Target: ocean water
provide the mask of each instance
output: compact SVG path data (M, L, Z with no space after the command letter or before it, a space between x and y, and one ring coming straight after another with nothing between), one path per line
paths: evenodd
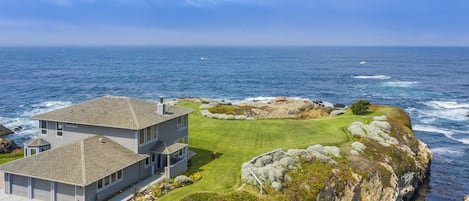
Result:
M276 96L289 96L338 103L349 104L359 99L367 99L374 103L400 106L411 115L413 128L417 137L429 145L434 155L428 188L422 198L429 200L461 200L465 194L469 194L469 116L469 66L469 48L456 48L368 47L162 47L80 47L24 48L0 48L0 124L13 128L20 126L24 128L18 134L7 136L19 144L38 135L37 122L31 120L29 116L105 95L121 95L156 101L160 95L168 98L194 96L214 98L232 101L268 100Z

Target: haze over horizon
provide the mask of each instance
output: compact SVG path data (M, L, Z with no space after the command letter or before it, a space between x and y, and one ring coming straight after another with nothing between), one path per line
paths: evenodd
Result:
M355 1L339 0L301 0L295 1L277 0L102 0L2 0L0 4L0 46L142 46L190 46L194 45L213 46L278 45L333 46L469 46L469 1L459 0L446 1L428 0L407 1L403 0L359 0Z

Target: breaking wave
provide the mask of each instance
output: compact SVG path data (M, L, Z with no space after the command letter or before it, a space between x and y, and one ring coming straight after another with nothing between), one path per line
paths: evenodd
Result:
M391 77L390 76L382 75L360 75L356 76L352 76L352 78L357 79L377 79L384 80L391 79Z
M400 87L405 88L410 87L414 85L419 83L420 82L412 81L392 81L388 82L385 82L384 81L383 86L392 87Z

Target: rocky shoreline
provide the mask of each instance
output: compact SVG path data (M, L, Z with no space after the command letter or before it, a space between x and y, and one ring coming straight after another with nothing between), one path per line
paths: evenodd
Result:
M345 105L341 104L337 104L329 106L324 105L321 101L313 101L306 99L301 99L285 97L277 97L265 103L259 101L243 102L235 104L221 100L193 97L189 97L187 98L178 98L169 102L169 104L175 104L186 101L197 102L203 103L200 105L201 113L205 117L228 120L243 120L266 119L283 119L287 118L298 119L305 119L335 116L343 114Z
M2 137L6 135L12 134L16 133L14 131L0 124L0 154L10 153L18 149L21 149L21 147L19 146L12 140L1 138Z

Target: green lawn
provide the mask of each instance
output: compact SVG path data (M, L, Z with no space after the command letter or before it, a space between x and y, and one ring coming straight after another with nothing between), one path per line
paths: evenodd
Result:
M344 131L352 122L359 121L368 123L372 117L380 113L371 113L364 117L360 116L351 115L351 112L338 117L307 120L279 119L277 120L218 120L206 118L201 116L198 111L199 103L186 102L179 105L196 109L196 112L192 113L189 118L189 145L191 150L199 154L192 159L193 163L188 172L200 171L203 175L203 179L196 183L182 188L177 189L162 197L162 200L180 200L190 194L196 192L206 191L223 193L232 191L236 189L241 185L240 174L240 170L242 163L246 162L255 156L272 150L278 148L304 148L310 145L319 143L323 145L341 145L349 142L349 136ZM210 153L214 151L220 156L212 161Z
M19 159L24 157L24 155L23 151L17 151L19 152L4 154L0 154L0 164L6 163L14 160Z

